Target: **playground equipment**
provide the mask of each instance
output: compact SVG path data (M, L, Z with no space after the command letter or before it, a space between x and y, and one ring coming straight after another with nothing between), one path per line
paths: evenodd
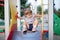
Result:
M38 32L38 31L34 33L30 32L26 34L24 34L19 31L15 31L14 34L13 38L11 39L14 40L40 40L40 32ZM37 36L37 34L38 34L38 35Z
M0 33L5 32L5 30L4 29L0 29Z
M54 33L58 35L60 35L60 19L55 13L54 15Z
M28 37L30 38L30 40L32 39L33 36L33 40L36 40L36 39L34 39L35 38L37 37L38 39L39 40L40 37L39 36L41 36L39 35L37 36L37 34L40 34L40 32L37 32L37 33L30 33L30 34L29 33L25 35L26 37L24 37L24 34L23 35L21 34L21 31L19 32L20 29L20 27L18 29L16 25L16 21L17 21L15 16L18 11L17 11L16 4L17 2L14 4L12 0L10 0L10 10L11 10L11 14L12 16L11 16L12 18L11 19L12 19L12 21L10 25L10 33L9 34L8 40L12 40L12 39L15 40L15 37L18 37L18 38L16 38L16 40L18 39L18 40L20 40L20 37L22 37L23 36L23 38L24 40L26 39L26 40L28 40ZM14 33L19 33L19 35L22 35L22 36L18 36L18 34L14 35ZM14 0L15 2L16 0ZM28 34L30 35L28 36ZM17 31L17 32L14 32ZM19 6L17 5L19 7ZM33 34L35 34L33 35ZM24 38L26 38L24 39ZM31 35L32 34L32 35ZM31 36L31 37L30 37ZM38 37L39 37L39 38ZM22 39L21 40L22 40Z
M4 6L4 4L0 3L0 6ZM4 2L4 0L0 0L0 2Z
M2 23L0 20L0 25L4 25L4 20ZM4 30L4 29L0 29L0 33L5 31ZM4 6L4 4L2 3L0 3L0 6ZM0 2L4 2L4 0L0 0Z
M30 40L32 39L32 38L30 38L30 37L36 37L37 40L41 40L38 38L40 36L39 34L40 34L40 32L32 33L32 34L35 34L33 36L31 36L31 34L28 33L28 34L25 35L24 34L22 36L19 36L21 34L20 31L17 31L18 29L17 29L17 20L16 17L15 17L16 13L17 13L16 4L17 3L17 0L10 0L10 2L8 0L5 0L5 4L6 6L5 7L7 7L5 8L5 29L6 29L6 40L12 40L12 39L15 39L17 36L18 40L19 40L20 37L24 37L24 38L27 37L27 38L29 37L30 38ZM50 10L50 7L51 7L51 9L53 9L51 5L49 5L49 28L52 29L53 25L51 24L52 22L50 22L50 20L52 21L51 19L53 18L50 18L50 16L52 17L53 14L53 12L52 12L53 10ZM8 10L9 9L9 6L8 5L9 5L9 3L10 3L10 11L11 11L11 22L10 22L10 26L9 26L9 10ZM51 1L49 0L49 4L51 3L53 5L52 0ZM52 37L53 38L53 36L51 36L49 38L51 38ZM33 40L36 40L33 38ZM52 27L50 28L50 26ZM28 40L28 39L26 39L26 40ZM48 31L51 32L51 31ZM15 36L14 33L15 33ZM52 40L52 39L49 39ZM6 9L6 8L8 8ZM6 21L8 21L6 22ZM42 25L42 26L44 26ZM28 35L29 34L29 36ZM43 38L41 37L41 38ZM18 1L19 2L19 1ZM7 11L6 10L7 10ZM7 12L8 11L8 12ZM52 14L52 15L51 14ZM16 31L17 31L17 32ZM41 33L42 34L42 33ZM19 35L18 34L19 34ZM51 35L52 35L52 34ZM25 39L24 39L25 40Z

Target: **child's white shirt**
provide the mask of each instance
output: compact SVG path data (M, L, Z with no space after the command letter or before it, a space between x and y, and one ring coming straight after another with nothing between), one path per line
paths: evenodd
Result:
M33 23L35 19L33 14L31 18L28 18L24 16L22 18L29 24L33 24Z

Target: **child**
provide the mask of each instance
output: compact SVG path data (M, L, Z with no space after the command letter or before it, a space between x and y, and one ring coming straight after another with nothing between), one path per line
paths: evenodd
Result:
M41 15L37 14L32 14L32 11L31 10L27 8L27 9L24 10L24 16L22 17L17 17L20 19L24 19L25 20L23 24L23 30L22 30L24 34L25 32L26 34L27 30L34 32L36 31L36 28L38 24L38 19L37 21L36 17L41 17Z

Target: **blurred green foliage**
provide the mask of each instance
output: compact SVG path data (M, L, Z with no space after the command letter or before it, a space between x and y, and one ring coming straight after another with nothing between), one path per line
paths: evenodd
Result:
M60 17L60 9L56 10L56 8L54 8L54 13Z
M40 14L42 14L42 8L43 7L39 6L37 8L37 12ZM43 13L46 14L48 14L48 9L46 9Z
M37 11L40 15L42 13L42 9L41 6L39 6L37 7Z
M0 6L0 19L4 19L4 7L2 6Z
M25 15L24 14L24 9L29 7L30 5L31 4L27 4L25 3L29 0L20 0L21 2L21 16Z
M0 19L3 19L4 21L4 7L2 6L0 6ZM4 2L0 1L0 4L4 4Z

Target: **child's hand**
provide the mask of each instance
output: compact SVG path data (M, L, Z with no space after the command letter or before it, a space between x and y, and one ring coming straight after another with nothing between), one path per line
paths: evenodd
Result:
M18 12L17 12L15 17L21 19L23 18L18 16Z
M15 17L18 18L18 14L17 12Z

